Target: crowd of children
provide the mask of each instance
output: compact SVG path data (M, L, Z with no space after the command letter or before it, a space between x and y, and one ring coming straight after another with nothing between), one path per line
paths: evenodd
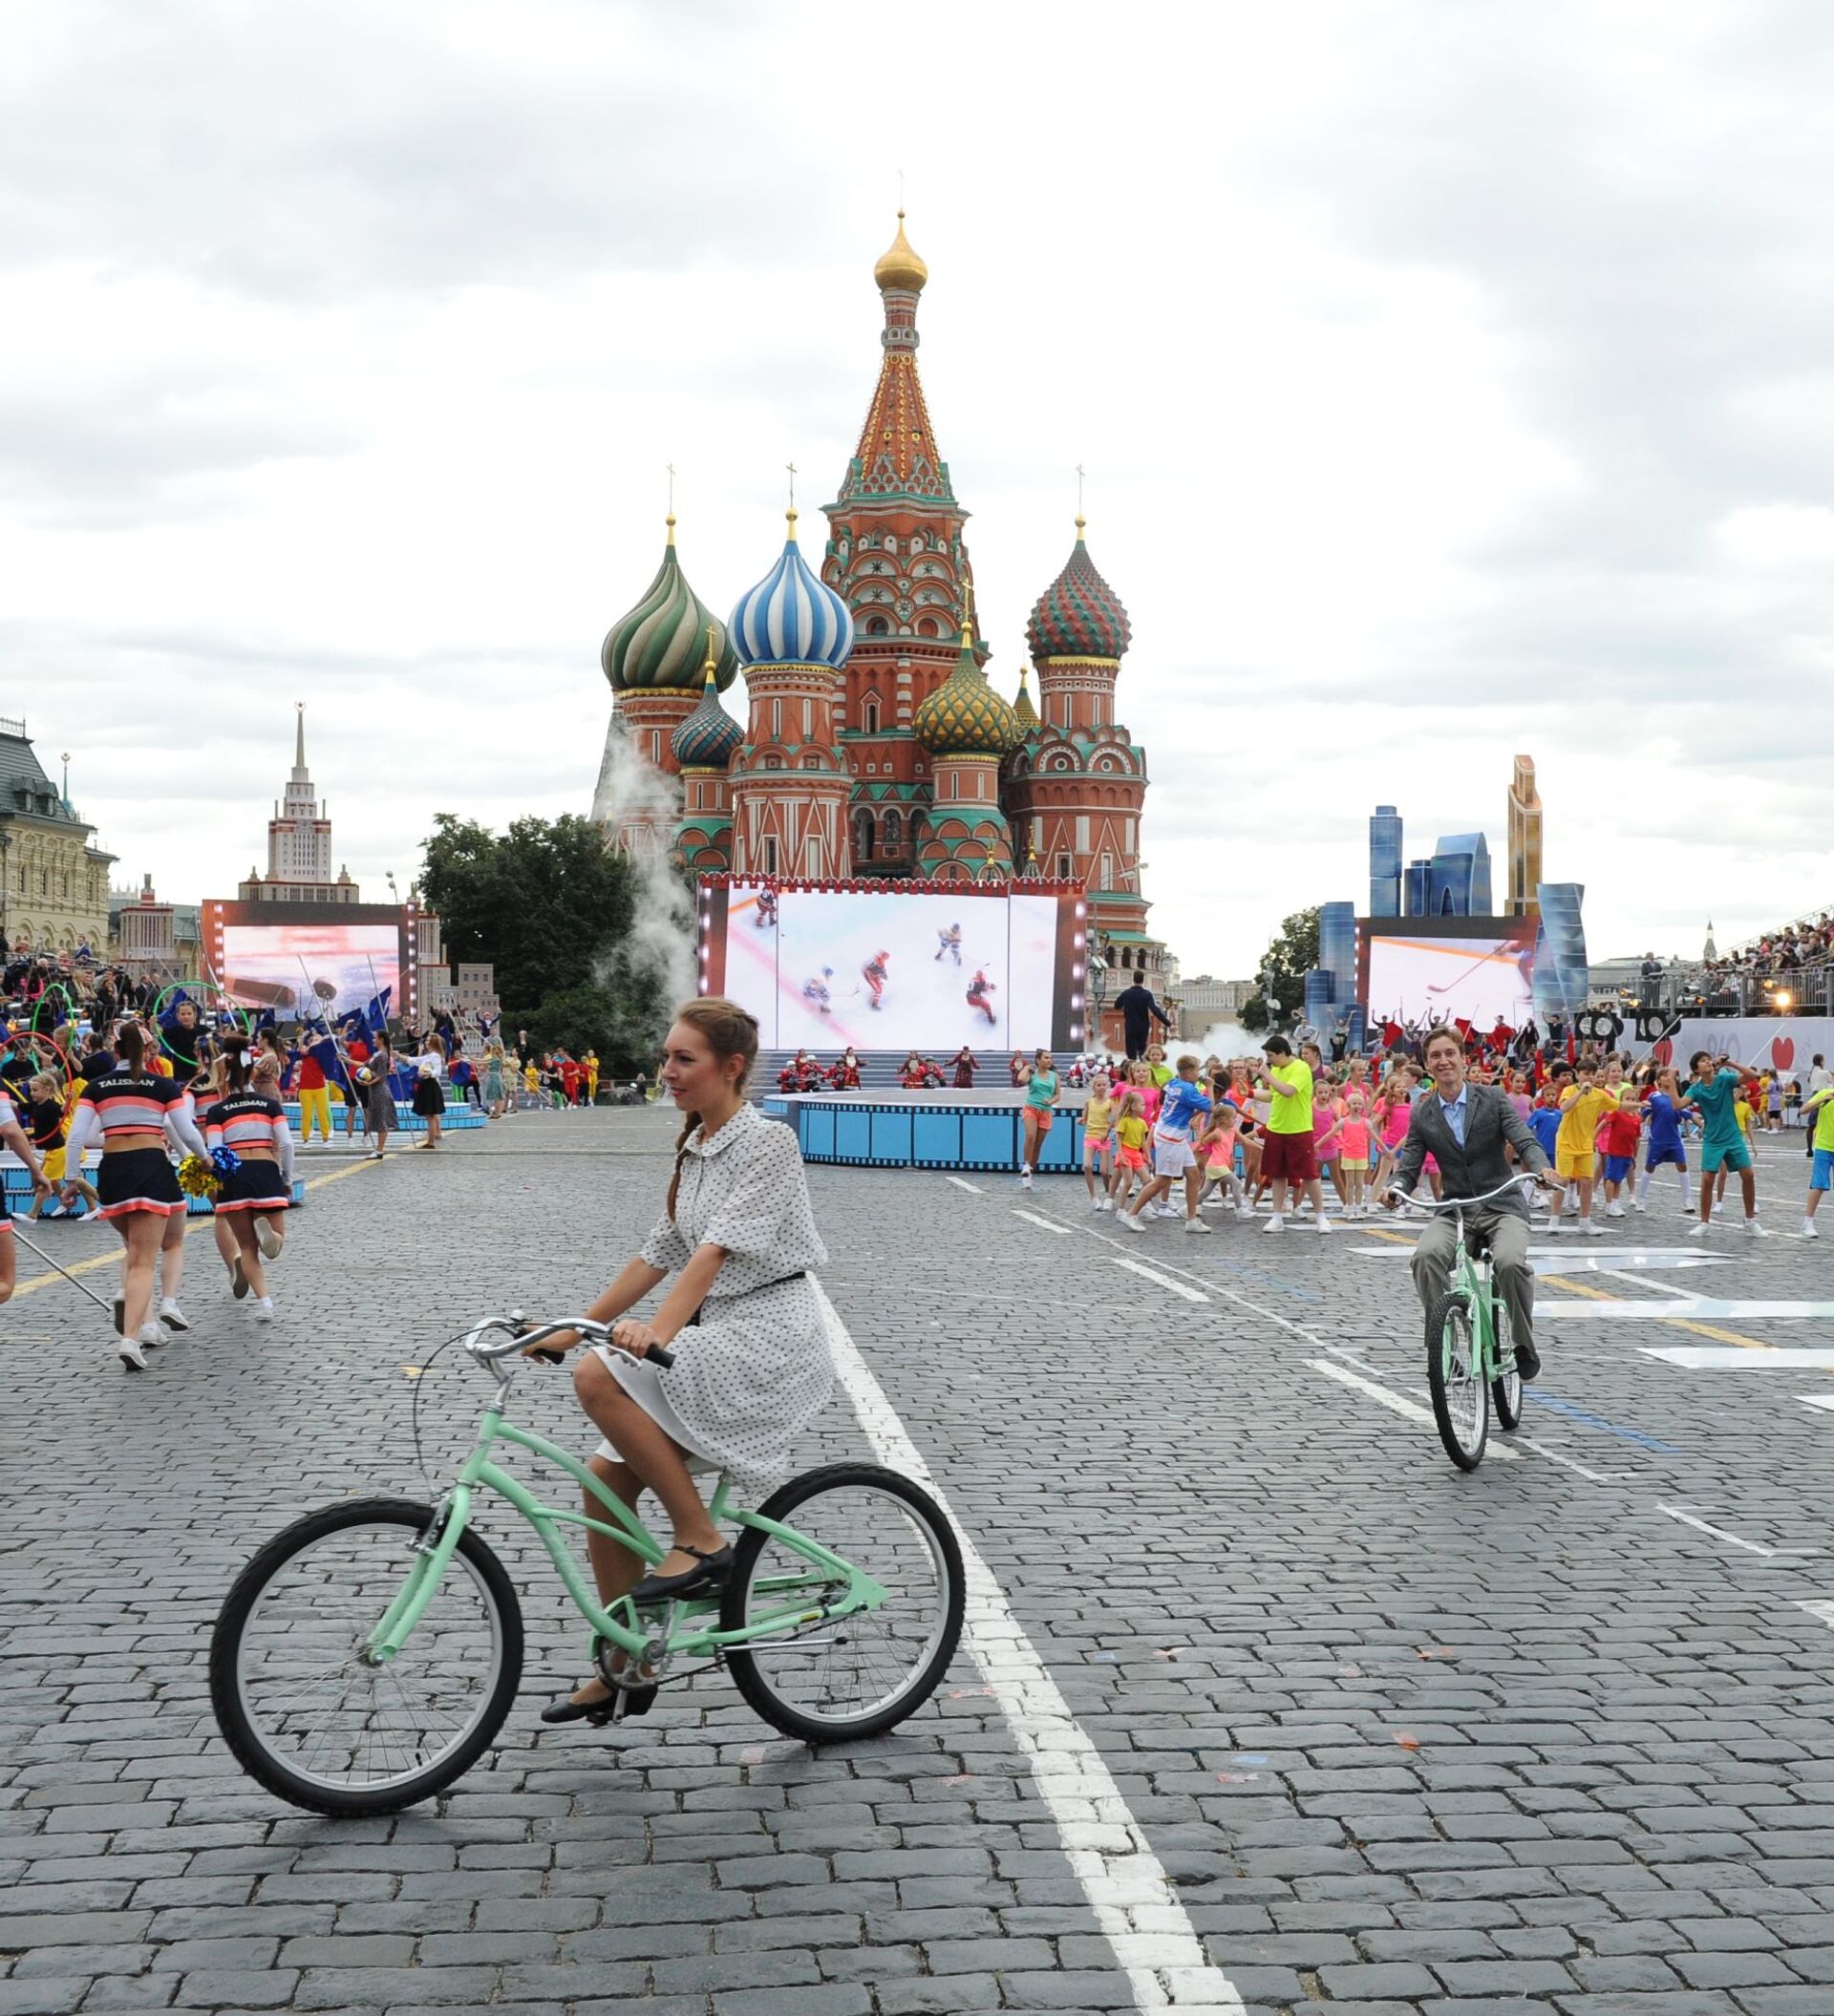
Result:
M1310 1214L1319 1233L1333 1229L1326 1191L1344 1220L1372 1218L1398 1162L1424 1072L1410 1055L1328 1064L1312 1042L1293 1055L1275 1038L1266 1059L1176 1058L1155 1045L1141 1061L1094 1073L1083 1116L1082 1174L1093 1213L1112 1213L1128 1231L1142 1232L1150 1218L1183 1218L1186 1231L1205 1235L1205 1210L1226 1209L1248 1220L1271 1191L1269 1232L1285 1229L1289 1189L1297 1218ZM1701 1051L1682 1072L1670 1061L1632 1065L1626 1053L1567 1062L1532 1058L1520 1067L1481 1054L1472 1061L1472 1081L1497 1085L1541 1142L1560 1186L1545 1230L1604 1237L1607 1221L1648 1211L1652 1187L1673 1169L1675 1208L1695 1220L1692 1236L1704 1236L1734 1175L1739 1178L1747 1234L1763 1238L1754 1193L1753 1141L1773 1115L1785 1112L1788 1089L1776 1075ZM1834 1076L1804 1101L1811 1164L1802 1236L1814 1239L1819 1199L1834 1183ZM1699 1140L1700 1181L1691 1189L1688 1142ZM1440 1177L1430 1156L1422 1173L1437 1198Z

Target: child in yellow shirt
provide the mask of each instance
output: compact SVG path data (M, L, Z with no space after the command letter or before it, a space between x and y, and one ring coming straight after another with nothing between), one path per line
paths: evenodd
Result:
M1083 1172L1093 1212L1100 1213L1113 1207L1107 1192L1113 1173L1113 1127L1116 1106L1108 1072L1098 1070L1092 1077L1090 1093L1082 1114L1083 1140ZM1099 1189L1097 1179L1098 1170L1100 1178Z
M1595 1067L1586 1062L1576 1066L1575 1085L1562 1095L1560 1105L1562 1119L1556 1137L1555 1169L1561 1182L1576 1188L1581 1230L1592 1236L1603 1236L1604 1228L1591 1215L1596 1161L1594 1144L1599 1122L1618 1105L1614 1093L1597 1084ZM1551 1214L1549 1230L1556 1233L1562 1228L1559 1210Z

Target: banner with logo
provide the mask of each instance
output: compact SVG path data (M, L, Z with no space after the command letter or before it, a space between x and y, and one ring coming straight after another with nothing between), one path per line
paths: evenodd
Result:
M1834 1060L1834 1018L1762 1016L1738 1018L1684 1020L1670 1038L1656 1044L1652 1053L1657 1062L1674 1064L1686 1078L1692 1053L1701 1050L1728 1055L1733 1061L1799 1079L1806 1092L1806 1079L1816 1055ZM1645 1047L1637 1046L1633 1053L1640 1056Z

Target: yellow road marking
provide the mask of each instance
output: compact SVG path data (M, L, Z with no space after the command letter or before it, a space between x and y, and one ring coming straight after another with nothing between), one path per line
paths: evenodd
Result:
M121 1249L116 1248L77 1262L64 1268L64 1275L78 1276L99 1269L118 1265ZM308 1180L305 1187L308 1193L376 1165L371 1157ZM55 1272L47 1272L16 1284L11 1301L57 1283L63 1277ZM187 1222L185 1238L214 1223L214 1215L201 1215Z

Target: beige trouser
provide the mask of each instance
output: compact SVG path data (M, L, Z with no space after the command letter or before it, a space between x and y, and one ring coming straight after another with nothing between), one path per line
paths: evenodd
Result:
M1489 1245L1496 1286L1507 1311L1513 1339L1533 1347L1534 1274L1528 1259L1529 1220L1523 1215L1480 1205L1464 1212L1466 1230L1479 1232ZM1438 1213L1422 1231L1410 1262L1414 1284L1423 1305L1430 1309L1449 1284L1456 1247L1457 1230L1452 1214Z

